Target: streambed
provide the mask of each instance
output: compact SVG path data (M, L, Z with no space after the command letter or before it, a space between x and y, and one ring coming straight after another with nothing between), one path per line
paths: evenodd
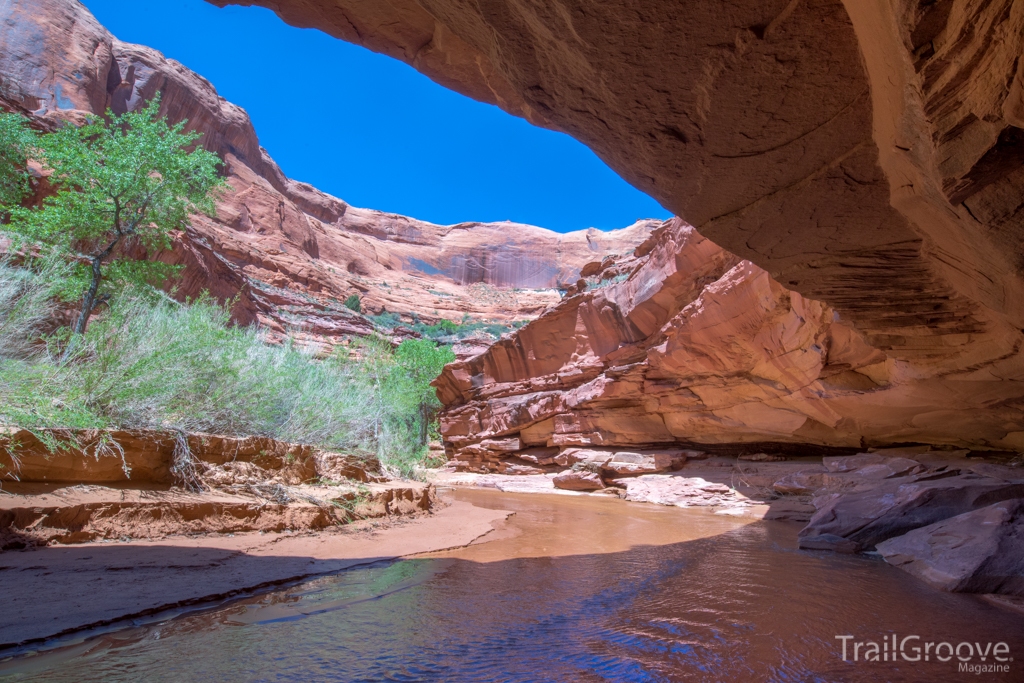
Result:
M449 494L479 506L516 512L493 533L469 547L355 569L203 612L99 636L66 648L8 661L0 667L0 681L732 681L1023 680L1018 662L1008 661L1009 672L975 675L959 671L958 660L842 662L840 635L852 635L848 660L855 642L920 636L907 642L907 655L918 642L1006 643L1012 658L1024 650L1024 617L991 605L977 596L944 594L872 557L801 551L796 548L798 525L597 498L457 490Z

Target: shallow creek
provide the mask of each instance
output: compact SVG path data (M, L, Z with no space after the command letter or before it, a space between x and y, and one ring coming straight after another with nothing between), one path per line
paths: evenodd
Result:
M796 550L797 525L596 498L459 490L449 494L477 505L516 512L501 527L471 547L356 569L174 619L100 635L73 645L0 665L1 681L733 681L877 681L1024 680L1024 662L1009 662L1010 673L959 674L957 661L842 662L839 635L853 635L847 656L853 658L853 642L920 636L906 648L927 642L1006 642L1013 657L1024 651L1024 617L990 605L978 597L941 593L875 558Z

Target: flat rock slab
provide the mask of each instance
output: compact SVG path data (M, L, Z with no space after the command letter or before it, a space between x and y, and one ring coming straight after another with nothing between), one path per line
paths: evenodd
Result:
M191 604L201 603L373 562L467 545L493 529L493 524L511 514L505 511L486 509L462 502L456 502L436 513L392 522L378 529L368 522L312 534L249 534L198 538L176 537L155 542L93 543L70 547L50 547L0 553L0 581L6 588L3 610L0 614L0 646L18 644Z
M700 477L690 477L678 475L661 475L653 474L629 478L616 479L616 483L626 489L625 499L634 502L644 502L681 507L715 507L734 508L755 503L725 484L708 481Z
M814 501L817 511L808 524L800 533L801 547L806 547L803 539L830 535L845 538L857 544L858 549L868 549L884 541L924 526L1005 500L1024 497L1024 485L972 474L960 474L955 471L949 474L934 474L881 480L878 485L867 490L818 496Z
M553 479L553 483L556 488L561 489L577 491L595 491L604 489L606 487L599 474L595 472L584 470L569 470L557 474Z
M441 470L430 474L430 480L437 486L462 486L494 489L505 492L514 493L544 493L566 495L587 495L583 492L556 488L554 481L555 474L528 475L483 474L467 472L450 472Z
M808 522L815 512L814 506L808 502L798 500L783 498L771 502L763 519L770 521L788 521L805 523Z
M1005 501L932 524L878 544L877 549L887 562L904 570L942 590L954 592L994 593L1024 596L1024 499Z

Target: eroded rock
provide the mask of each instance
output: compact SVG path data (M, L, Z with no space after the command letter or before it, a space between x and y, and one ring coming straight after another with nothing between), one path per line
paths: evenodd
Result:
M130 482L135 485L171 485L183 483L172 472L178 441L178 433L153 430L42 430L50 436L44 443L31 431L8 428L0 432L0 476L9 481L50 483L67 482L98 484ZM214 482L242 482L257 476L287 485L298 485L322 479L339 481L348 479L362 482L383 481L379 462L374 459L321 451L308 445L288 443L264 437L237 437L203 434L188 434L185 439L190 457L202 477Z
M173 123L188 119L188 129L202 133L201 144L222 157L228 189L219 199L215 217L195 216L187 230L174 236L173 250L147 255L183 267L179 277L167 285L180 298L193 298L206 291L221 301L236 300L232 315L238 324L261 324L275 338L290 331L300 341L324 344L373 333L373 325L341 304L350 296L359 295L363 312L390 311L429 322L466 316L500 322L532 317L560 300L558 287L577 280L581 268L596 256L625 253L646 239L660 221L642 221L618 231L581 230L567 235L516 223L465 223L446 227L400 215L354 207L311 186L288 178L262 148L247 112L221 98L210 81L152 49L119 41L100 25L81 3L70 0L17 0L0 8L0 71L5 79L0 101L51 128L62 120L83 121L86 116L137 110L158 92L162 92L161 113ZM478 342L463 343L457 352L468 358L486 348Z
M556 488L575 491L596 491L606 488L599 473L583 469L575 470L566 470L558 474L553 478L553 483Z
M775 281L807 301L825 302L842 325L859 332L803 343L792 326L769 333L745 316L735 323L783 348L754 371L739 403L729 380L703 387L702 373L679 371L708 360L707 372L725 379L736 358L717 368L712 363L735 347L702 343L708 330L678 323L662 369L642 390L620 377L611 384L639 401L696 405L696 419L597 416L566 405L580 429L563 434L556 423L549 439L567 445L637 445L641 433L652 443L684 433L694 442L719 439L734 425L743 439L842 445L914 442L1024 449L1020 403L1023 376L1024 282L1021 271L1024 171L1022 147L1024 12L1015 0L974 3L736 0L724 11L715 3L644 2L642 14L627 1L590 5L433 0L369 3L358 0L212 0L217 4L263 4L296 25L312 26L407 62L439 82L544 126L566 131L597 151L616 170L723 247L765 269ZM590 286L583 295L608 314L586 327L570 327L584 357L591 348L601 359L625 337L632 346L668 320L631 314L629 305L607 306ZM872 363L833 360L821 371L814 369L815 346L837 357L862 341L882 354ZM803 388L801 403L776 394L779 385ZM556 370L519 368L515 380L533 379ZM631 348L614 365L637 363L645 354ZM794 312L814 328L816 316L794 302ZM654 292L659 287L647 279L633 291ZM538 348L529 335L521 336L520 346Z
M858 550L869 549L886 540L927 525L1008 499L1024 497L1024 484L1016 484L973 474L954 472L920 475L883 481L866 490L826 494L814 499L817 511L808 524L799 534L801 547L805 547L805 539L835 536L853 542Z
M440 415L442 436L454 458L470 469L489 467L506 456L477 446L487 440L519 438L525 448L561 448L567 465L575 449L614 451L733 445L738 453L750 453L759 443L772 442L765 455L779 453L778 445L860 448L865 440L885 443L916 439L952 445L991 444L1006 440L1008 425L1024 424L1024 416L1012 396L1024 395L1024 386L1015 380L969 385L955 378L929 377L899 362L845 322L839 311L788 290L751 263L738 261L677 220L657 231L647 256L638 257L627 280L569 298L477 357L448 366L435 384L445 407ZM864 455L858 463L842 465L867 477L866 463L885 463L876 476L897 476L921 464L911 459L914 448Z
M748 504L749 500L725 484L711 482L699 477L690 477L679 475L654 475L616 479L615 483L625 489L625 500L636 502L644 502L681 507L715 507L732 508Z
M878 544L877 548L887 562L908 572L939 589L953 592L992 593L1024 596L1024 499L1014 499L1001 502L916 529Z

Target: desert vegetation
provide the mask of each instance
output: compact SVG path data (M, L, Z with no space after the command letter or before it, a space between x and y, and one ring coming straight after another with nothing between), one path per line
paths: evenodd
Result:
M438 322L430 324L422 321L414 314L411 321L403 321L402 317L395 313L385 311L379 314L366 316L381 331L389 331L404 328L418 333L422 338L448 344L472 337L484 336L496 339L525 325L527 321L515 321L510 323L473 320L465 314L460 322L441 318Z
M186 302L176 301L159 288L174 270L136 255L168 246L173 230L184 227L191 212L211 210L220 184L216 176L217 157L195 146L197 137L159 119L157 101L141 112L38 135L17 115L0 115L0 184L3 218L0 230L10 252L0 264L0 423L35 430L50 428L145 428L260 436L376 456L395 473L408 473L426 457L439 404L429 384L455 354L431 340L410 340L396 346L383 336L354 340L323 358L289 341L271 345L259 329L232 326L227 305L205 296ZM29 205L28 159L39 161L49 177L50 195L40 203Z

